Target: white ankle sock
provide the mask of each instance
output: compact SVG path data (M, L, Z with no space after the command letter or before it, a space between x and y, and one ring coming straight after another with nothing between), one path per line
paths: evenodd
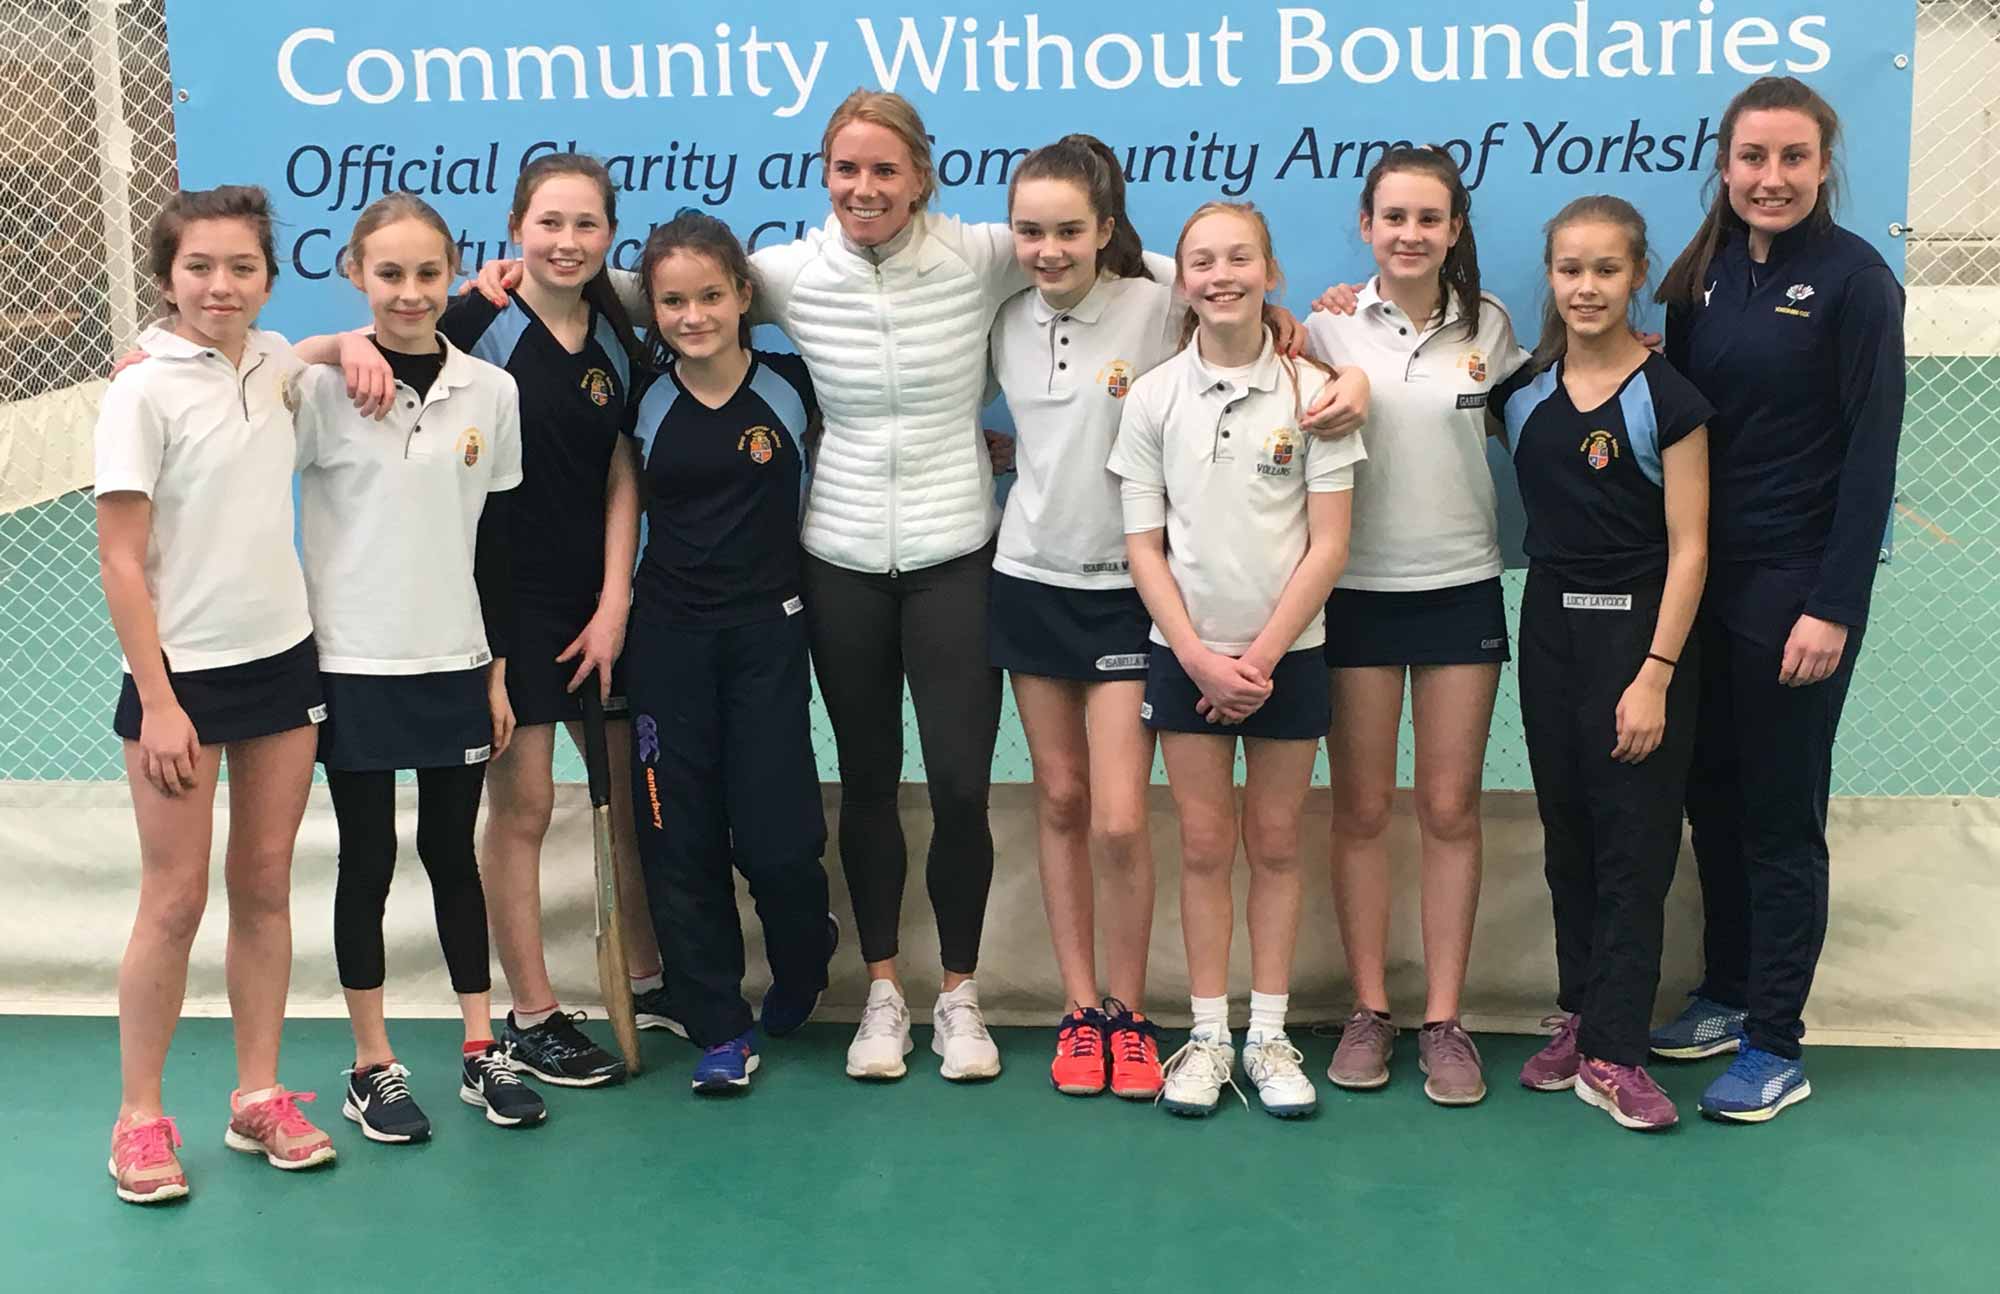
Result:
M273 1086L248 1092L238 1093L236 1100L237 1109L245 1108L270 1098L275 1095L278 1089Z
M1253 990L1251 994L1250 1023L1246 1037L1252 1039L1271 1037L1284 1033L1289 994L1265 994Z
M538 1026L554 1016L561 1008L557 1005L544 1010L526 1012L515 1010L511 1013L517 1026L525 1030Z
M1229 1036L1228 1017L1228 1000L1226 995L1207 998L1190 997L1193 1019L1193 1032L1227 1040Z
M630 976L630 985L634 994L656 991L663 987L663 972L655 972L646 976Z

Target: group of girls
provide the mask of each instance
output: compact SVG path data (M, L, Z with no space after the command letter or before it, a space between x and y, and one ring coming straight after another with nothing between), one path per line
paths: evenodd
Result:
M160 1082L203 901L216 775L231 766L229 987L239 1063L227 1144L297 1169L335 1154L276 1075L289 958L288 867L315 756L326 766L340 834L335 944L357 1044L342 1111L375 1141L430 1134L384 1026L382 912L395 857L394 773L417 770L418 843L466 1030L460 1097L505 1127L546 1116L518 1073L584 1087L624 1076L556 1002L542 953L538 852L551 815L553 724L575 722L579 687L630 713L611 742L632 789L616 813L638 1017L696 1043L695 1090L740 1091L758 1066L757 1031L781 1037L812 1015L837 944L807 709L815 676L839 749L840 853L871 990L845 1064L855 1078L900 1078L913 1046L896 942L907 863L897 806L905 682L915 706L934 827L925 870L943 965L931 1043L948 1080L1000 1072L974 979L994 855L986 805L1003 670L1010 674L1034 765L1041 878L1065 999L1049 1076L1061 1092L1157 1100L1174 1114L1212 1113L1237 1069L1227 992L1236 842L1248 855L1252 983L1241 1068L1272 1115L1308 1115L1317 1099L1285 1024L1302 883L1299 823L1319 739L1334 769L1333 880L1355 1003L1327 1076L1345 1088L1388 1083L1396 1034L1386 990L1387 824L1406 671L1415 727L1427 992L1418 1059L1433 1101L1463 1106L1485 1095L1478 1051L1457 1020L1480 881L1479 772L1507 639L1486 435L1503 435L1521 477L1531 565L1520 634L1521 697L1555 903L1561 1017L1521 1082L1576 1093L1631 1128L1671 1126L1675 1107L1641 1067L1646 1055L1741 1054L1701 1098L1704 1114L1761 1120L1806 1095L1798 1020L1825 927L1827 766L1888 505L1901 406L1900 292L1886 265L1830 215L1837 119L1807 86L1767 77L1723 116L1713 209L1665 280L1668 362L1629 327L1650 266L1643 218L1618 198L1578 199L1546 228L1549 307L1532 354L1480 282L1466 186L1441 151L1394 150L1367 176L1358 221L1379 273L1302 328L1268 299L1283 283L1267 223L1249 203L1202 205L1165 258L1142 252L1111 151L1085 135L1037 149L1014 172L1006 224L974 225L929 211L936 183L923 122L897 95L859 90L835 110L822 143L832 216L800 241L748 254L720 221L688 210L650 232L636 279L605 267L617 219L610 177L587 157L560 154L523 171L509 221L523 254L447 305L456 249L437 214L406 194L365 211L343 258L373 327L290 345L253 325L277 271L262 193L232 188L179 196L157 227L150 264L170 311L107 397L96 441L104 589L129 667L118 709L145 865L139 915L120 975L123 1092L109 1167L125 1200L187 1193ZM1164 1065L1144 994L1154 886L1145 799L1157 734L1178 814L1193 1032ZM1707 899L1707 978L1679 1019L1647 1036L1684 794ZM1019 479L997 519L981 410L989 367L1015 414ZM748 880L773 974L759 1017L746 1004L732 868ZM515 1003L497 1040L487 1013L489 925ZM753 323L780 326L797 356L751 349ZM292 549L292 471L300 472L304 566ZM472 822L490 784L488 830L475 854Z

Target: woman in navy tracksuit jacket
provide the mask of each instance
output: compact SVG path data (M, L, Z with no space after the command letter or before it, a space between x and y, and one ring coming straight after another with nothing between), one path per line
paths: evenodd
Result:
M1864 240L1833 222L1832 170L1839 120L1822 98L1795 78L1763 78L1736 96L1719 129L1718 191L1705 222L1664 280L1668 359L1712 401L1710 575L1698 626L1703 668L1696 754L1686 798L1705 903L1705 978L1683 1016L1653 1035L1656 1053L1686 1059L1740 1048L1740 1056L1700 1099L1704 1115L1759 1122L1811 1094L1800 1053L1801 1017L1826 932L1829 872L1825 829L1832 747L1864 631L1880 545L1891 505L1905 391L1901 286L1881 256Z

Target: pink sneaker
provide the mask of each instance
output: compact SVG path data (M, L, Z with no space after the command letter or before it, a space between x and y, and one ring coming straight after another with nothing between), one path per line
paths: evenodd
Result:
M181 1143L181 1138L172 1119L162 1115L149 1120L114 1125L109 1166L120 1200L137 1204L149 1204L185 1197L189 1192L185 1174L174 1152Z
M1575 1091L1580 1100L1606 1111L1621 1127L1643 1131L1665 1130L1678 1124L1678 1113L1671 1100L1642 1067L1620 1065L1583 1056L1577 1068Z
M1539 1091L1558 1091L1574 1087L1580 1057L1576 1042L1581 1017L1576 1014L1547 1016L1542 1022L1543 1028L1554 1028L1555 1034L1551 1041L1524 1064L1519 1079L1522 1086Z
M332 1161L337 1156L329 1135L312 1124L298 1107L298 1103L315 1101L313 1093L293 1093L279 1086L269 1098L241 1107L234 1092L231 1097L232 1117L225 1134L225 1144L233 1150L262 1154L273 1167L286 1170L304 1169Z

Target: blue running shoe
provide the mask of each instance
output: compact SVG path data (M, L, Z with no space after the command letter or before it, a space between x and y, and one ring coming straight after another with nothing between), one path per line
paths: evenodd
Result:
M1726 1072L1710 1084L1699 1100L1700 1114L1713 1119L1750 1123L1767 1122L1784 1109L1812 1095L1801 1060L1788 1059L1746 1044Z
M774 983L763 999L760 1021L767 1037L780 1038L795 1032L806 1024L816 1009L823 990L818 988L794 991L782 984ZM826 963L830 963L838 948L840 939L840 924L835 916L829 912L826 919L827 941Z
M1648 1047L1654 1055L1667 1059L1694 1060L1739 1050L1743 1043L1744 1010L1720 1004L1697 994L1691 995L1689 1003L1675 1019L1651 1033Z
M691 1088L698 1093L723 1093L747 1090L750 1085L750 1076L758 1067L759 1059L752 1042L753 1032L747 1031L739 1037L706 1049L694 1069Z

